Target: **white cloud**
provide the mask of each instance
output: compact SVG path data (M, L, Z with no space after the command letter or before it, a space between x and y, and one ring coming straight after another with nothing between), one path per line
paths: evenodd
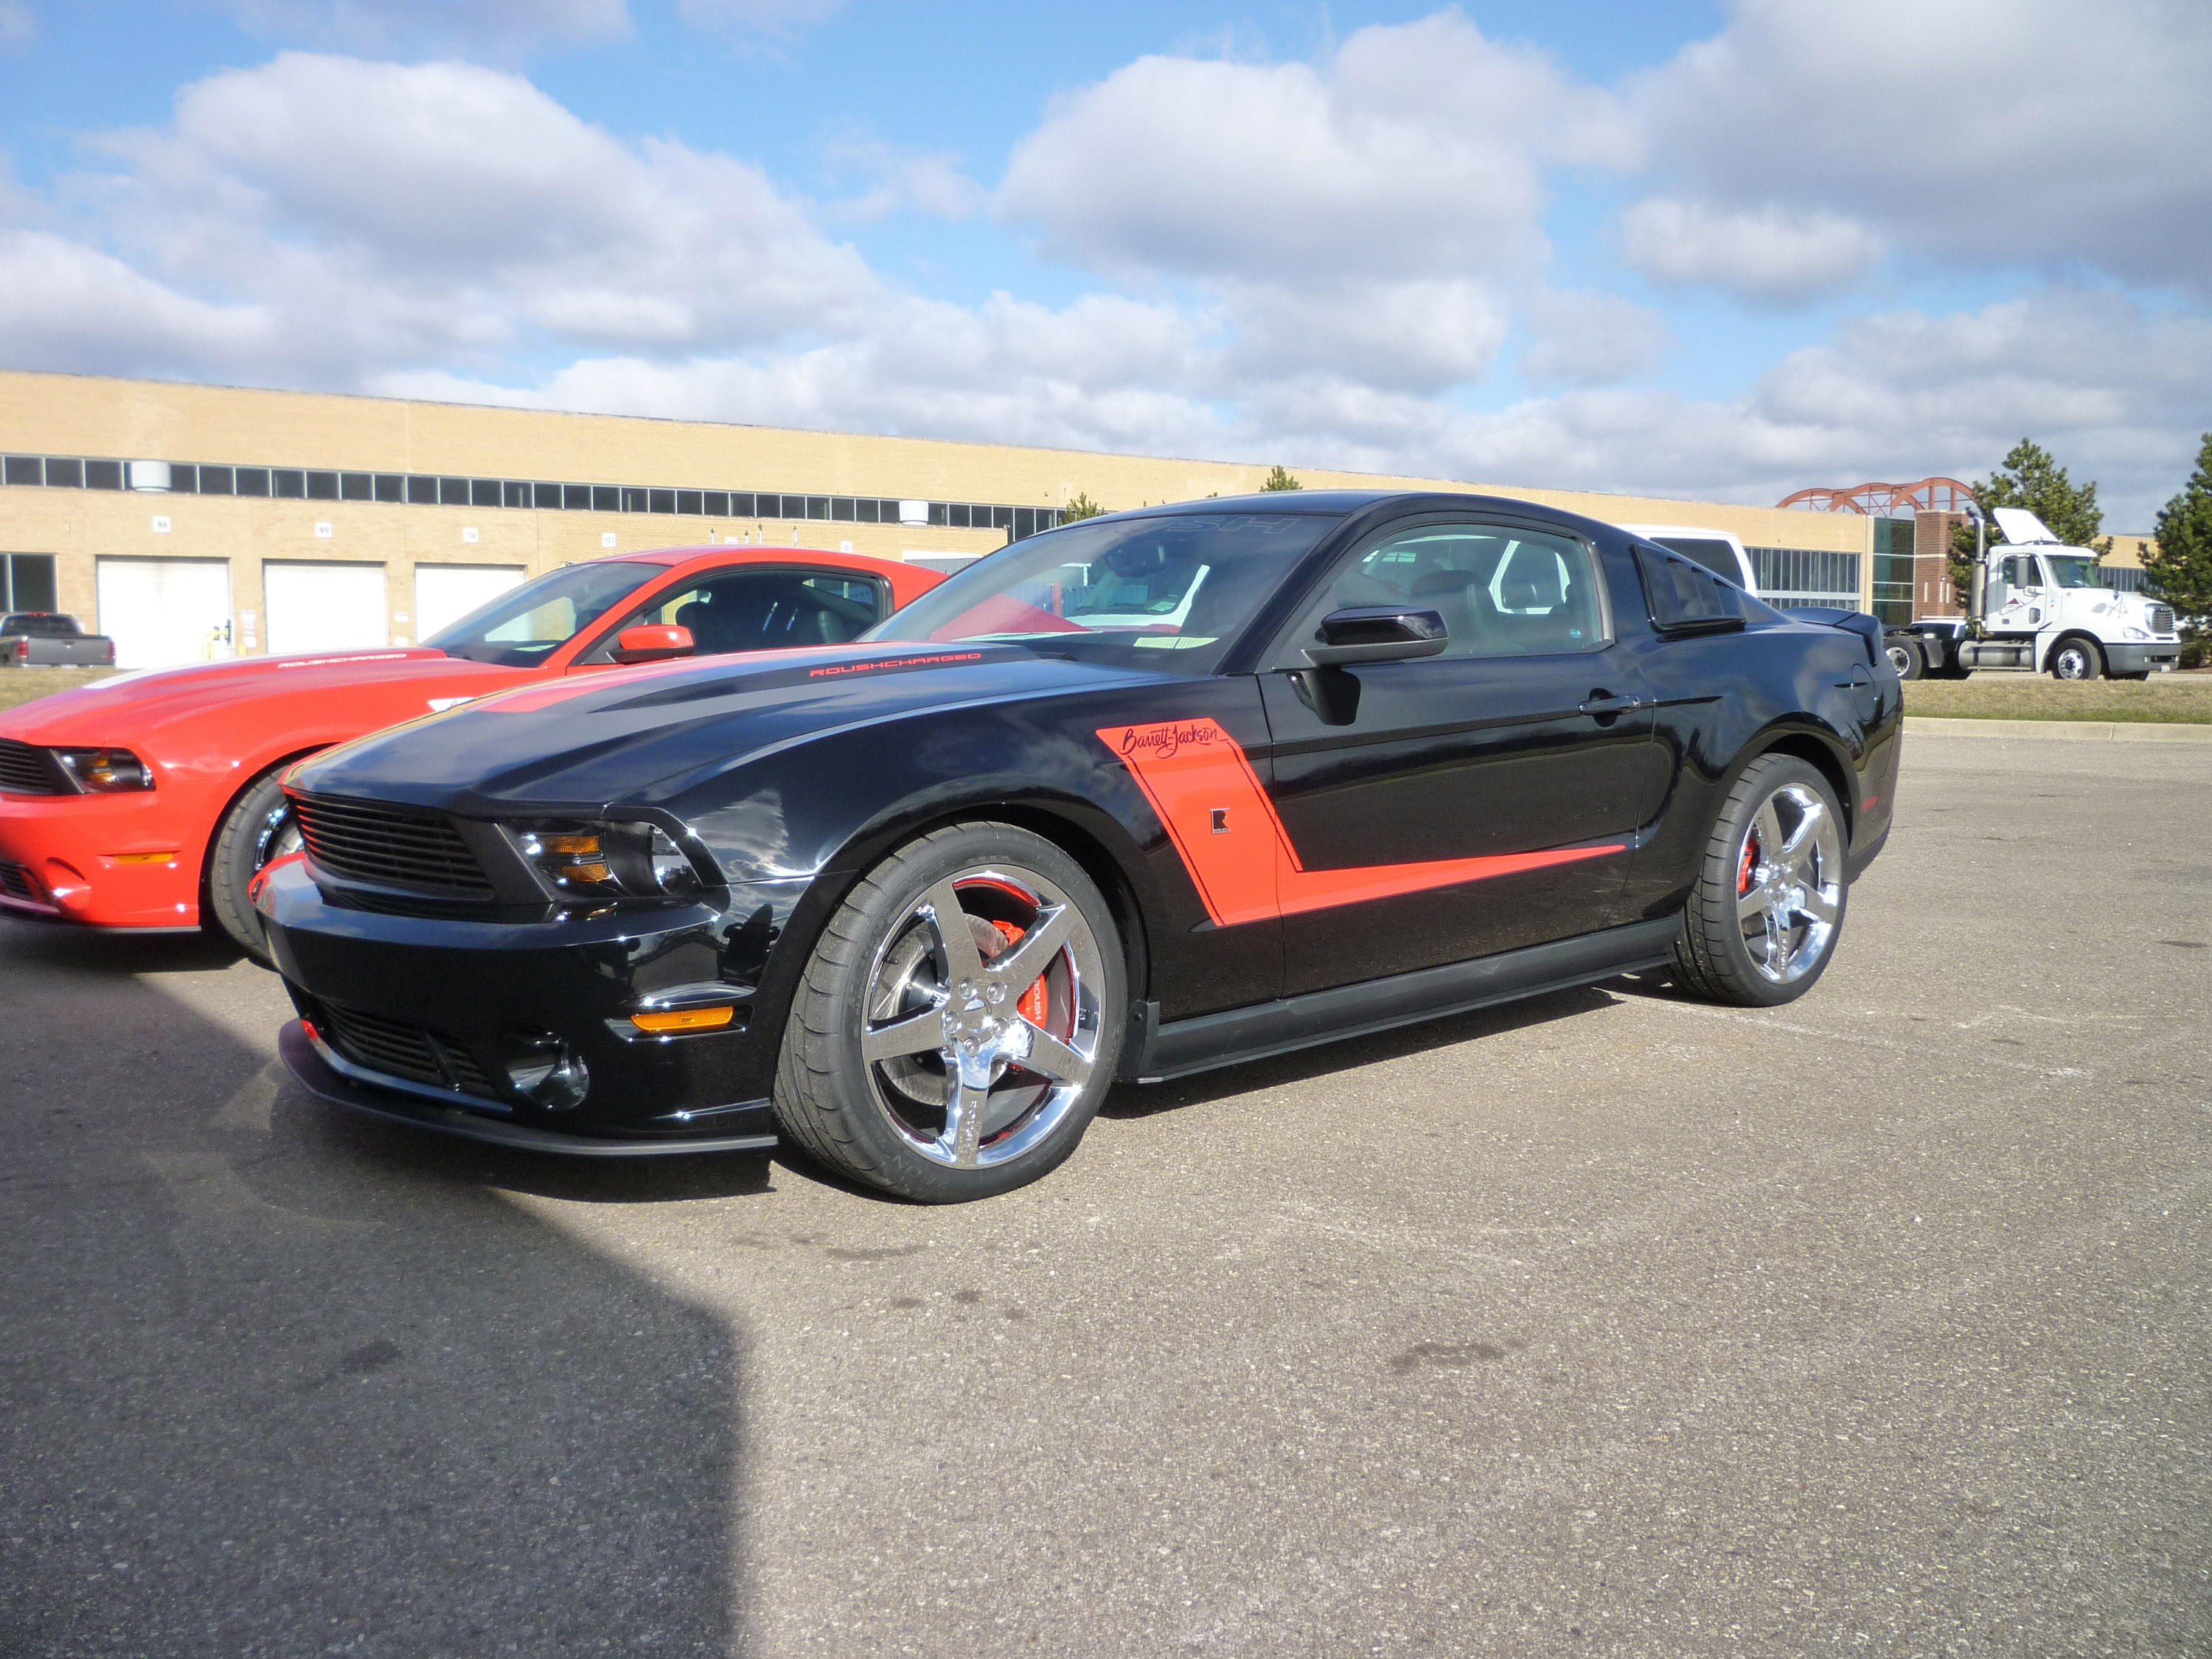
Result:
M1882 252L1879 239L1864 225L1828 211L1796 211L1770 205L1753 210L1729 210L1665 197L1636 203L1621 216L1626 258L1639 273L1662 284L1698 284L1716 287L1760 303L1795 305L1850 285L1871 270Z
M1038 229L1048 253L1108 270L1299 283L1317 279L1466 276L1522 269L1542 255L1543 168L1563 161L1619 166L1635 155L1634 135L1606 94L1575 83L1540 52L1490 41L1454 9L1414 23L1359 30L1319 67L1147 57L1057 102L1043 123L1016 147L999 194L1002 212Z
M469 47L506 53L545 45L579 43L621 36L631 28L626 0L229 0L229 8L246 27L275 38L377 52L406 49Z
M2206 287L2212 264L2212 9L2197 0L1738 0L1728 26L1640 81L1632 100L1649 131L1660 173L1694 197L1756 210L1778 203L1796 212L1832 211L1875 227L1887 236L1971 266L2105 270L2131 280Z
M1518 364L1523 379L1540 386L1599 386L1630 380L1657 368L1673 337L1662 317L1615 295L1541 289L1531 296L1525 310L1535 339Z
M289 52L260 69L219 74L184 91L172 130L113 135L104 147L128 169L87 189L112 212L118 250L180 294L261 307L311 362L352 358L364 368L457 353L465 362L541 337L577 347L678 353L748 345L845 327L879 295L876 279L853 250L830 242L754 165L659 139L629 145L575 117L520 77L459 62L404 66Z

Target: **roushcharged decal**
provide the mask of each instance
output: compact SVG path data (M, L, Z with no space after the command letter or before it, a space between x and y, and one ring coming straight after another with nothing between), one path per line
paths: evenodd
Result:
M1125 763L1164 824L1215 925L1228 926L1416 892L1598 857L1626 850L1625 842L1451 860L1317 871L1305 870L1273 805L1240 745L1211 718L1097 729L1097 737Z

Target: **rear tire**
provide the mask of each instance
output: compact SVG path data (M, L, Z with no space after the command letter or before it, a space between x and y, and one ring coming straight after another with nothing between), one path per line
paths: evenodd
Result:
M2056 678L2064 681L2094 681L2103 677L2105 665L2101 651L2094 641L2077 637L2063 640L2051 656L2049 671Z
M1802 996L1823 974L1840 937L1847 899L1842 817L1829 783L1812 765L1791 757L1771 753L1755 759L1740 777L1717 814L1685 913L1683 938L1675 948L1676 979L1685 988L1712 1000L1744 1006L1775 1006Z
M270 951L261 919L247 895L251 880L267 863L300 848L300 830L283 794L281 781L289 762L258 777L225 813L207 864L208 908L220 930L251 957L265 966L270 964Z
M1113 1082L1127 1012L1124 954L1110 908L1079 865L1043 837L1002 823L968 823L927 834L887 857L859 882L824 928L799 983L784 1033L774 1095L775 1117L790 1139L836 1172L919 1201L951 1204L995 1195L1041 1178L1072 1154Z

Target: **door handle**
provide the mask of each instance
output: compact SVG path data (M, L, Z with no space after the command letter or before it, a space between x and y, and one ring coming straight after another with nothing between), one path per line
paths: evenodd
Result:
M1648 706L1645 701L1633 696L1621 696L1595 691L1591 697L1579 705L1577 712L1583 714L1601 717L1613 716Z

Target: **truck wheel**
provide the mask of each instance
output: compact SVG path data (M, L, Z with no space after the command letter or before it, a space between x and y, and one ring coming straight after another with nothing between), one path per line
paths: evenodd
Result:
M969 823L932 832L894 853L863 878L827 925L804 972L783 1036L772 1104L780 1127L817 1159L839 1173L921 1202L954 1203L995 1195L1040 1178L1072 1154L1112 1084L1127 1013L1125 959L1110 909L1079 865L1048 840L1003 823Z
M1816 982L1832 957L1841 929L1847 900L1841 813L1828 783L1811 764L1786 755L1765 755L1752 763L1732 789L1717 817L1685 913L1683 938L1675 949L1677 981L1686 988L1714 1000L1747 1006L1771 1006L1794 1000Z
M234 804L222 820L207 864L208 908L222 932L248 956L266 966L270 959L262 920L247 896L248 884L271 860L301 848L301 833L280 781L289 761L258 776Z
M2093 641L2076 637L2063 641L2051 655L2049 670L2056 678L2069 681L2094 681L2103 677L2104 666L2101 651Z
M1887 654L1901 679L1908 681L1921 679L1925 671L1925 659L1917 643L1908 637L1892 635L1886 644Z

